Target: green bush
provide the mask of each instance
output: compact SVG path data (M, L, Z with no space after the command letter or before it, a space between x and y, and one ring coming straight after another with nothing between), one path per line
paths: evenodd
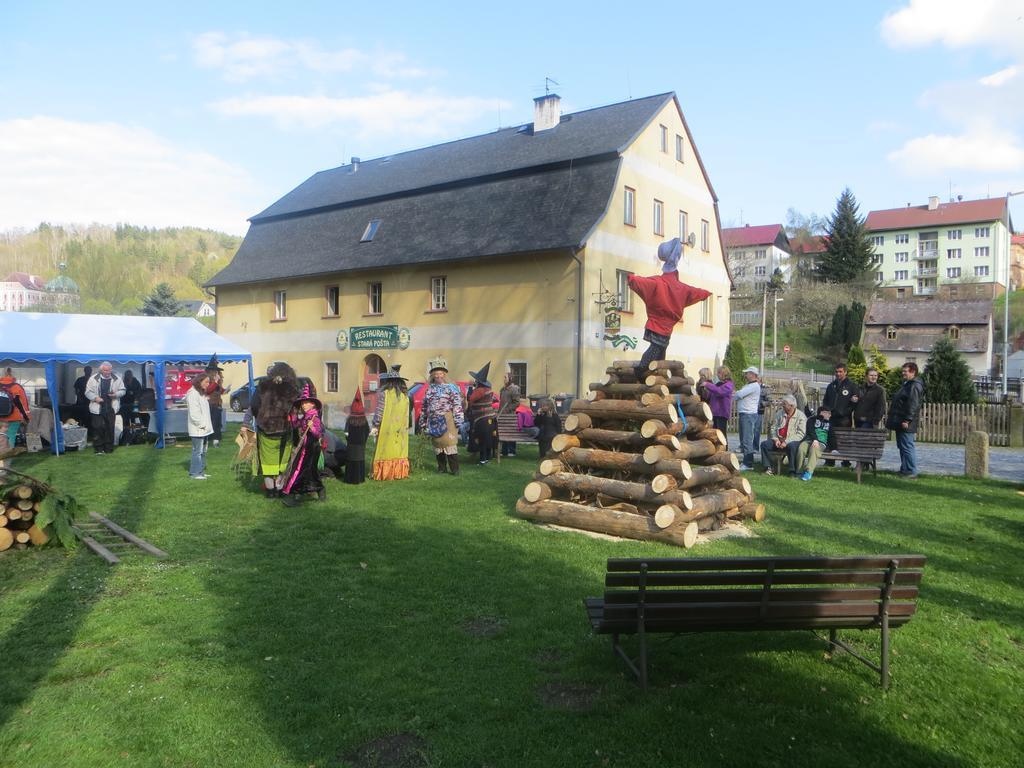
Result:
M735 380L743 370L748 366L745 351L742 342L738 339L732 339L727 346L724 360L724 364L730 369Z

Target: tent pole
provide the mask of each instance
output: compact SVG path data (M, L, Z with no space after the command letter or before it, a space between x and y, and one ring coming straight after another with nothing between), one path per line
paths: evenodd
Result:
M155 361L154 376L155 412L157 435L155 447L159 449L164 448L165 398L165 363L163 359Z
M64 452L64 436L59 407L60 399L60 394L56 371L56 361L50 360L45 362L45 376L48 392L50 396L53 421L53 431L51 435L51 451L58 456Z

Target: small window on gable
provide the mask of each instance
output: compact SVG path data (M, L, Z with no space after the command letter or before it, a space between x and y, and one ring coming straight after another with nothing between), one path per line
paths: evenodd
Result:
M675 148L675 153L676 155L675 159L679 162L684 162L684 140L682 136L677 134L675 138L676 139Z
M667 153L667 144L668 128L663 125L659 125L660 133L660 151Z
M886 332L887 340L894 341L897 337L897 329L894 325L887 326Z
M959 340L960 336L960 328L957 326L948 326L947 332L949 339L954 340Z
M381 224L381 219L372 219L368 224L361 238L360 242L369 242L373 240Z

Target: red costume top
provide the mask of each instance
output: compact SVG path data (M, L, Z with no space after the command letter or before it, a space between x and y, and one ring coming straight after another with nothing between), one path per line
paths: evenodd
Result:
M645 328L663 336L670 336L676 323L681 321L683 312L685 308L701 301L711 295L710 291L693 287L679 280L678 270L650 277L629 276L628 285L645 302L648 318Z

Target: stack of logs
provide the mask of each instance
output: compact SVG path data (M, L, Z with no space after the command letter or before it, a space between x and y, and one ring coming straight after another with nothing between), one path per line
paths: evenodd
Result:
M8 492L5 498L0 499L0 552L12 548L24 549L29 546L46 544L49 539L48 535L34 524L34 517L39 513L41 498L34 498L39 495L30 485L18 485Z
M700 532L718 529L729 519L748 518L758 521L764 518L764 505L755 503L749 482L739 474L739 460L725 448L725 436L713 427L710 409L695 392L693 380L685 375L684 365L677 361L652 361L648 371L641 371L633 361L616 361L608 370L609 382L590 384L595 399L573 401L562 433L553 440L551 453L541 459L539 470L516 505L517 515L528 519L636 539L660 541L690 548Z

